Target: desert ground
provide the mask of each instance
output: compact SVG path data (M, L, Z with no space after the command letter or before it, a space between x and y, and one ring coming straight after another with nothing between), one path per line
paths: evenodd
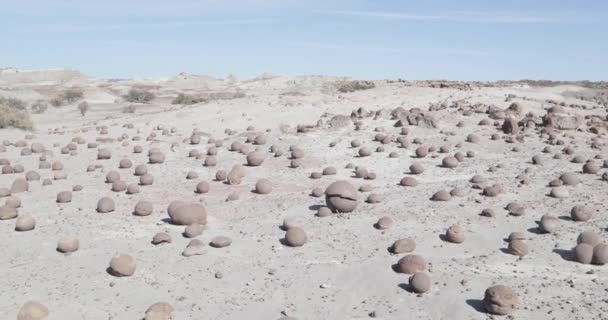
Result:
M606 149L608 83L556 82L357 81L339 77L262 75L250 80L181 74L167 79L120 80L90 78L76 71L56 70L0 73L0 97L22 101L26 107L1 109L31 117L26 129L13 128L8 121L0 131L0 241L4 257L0 261L0 319L10 319L384 319L608 319L608 244ZM66 90L80 91L75 97L67 97Z

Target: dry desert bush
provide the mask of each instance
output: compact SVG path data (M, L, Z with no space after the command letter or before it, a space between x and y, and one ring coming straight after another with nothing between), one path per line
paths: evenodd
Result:
M8 97L10 98L0 97L0 104L5 105L13 109L22 111L26 109L26 102L20 99L16 98Z
M143 88L131 88L128 93L124 96L124 99L129 102L136 103L148 103L154 99L155 97L154 93L150 91Z
M90 109L90 108L89 104L85 101L82 102L78 104L78 108L82 116L85 116L86 114Z
M51 106L58 107L73 103L78 101L84 97L84 92L82 88L73 87L66 89L55 97L50 100Z
M29 130L33 129L33 123L30 118L29 114L25 111L17 110L19 109L12 108L6 105L0 104L0 129L10 127Z
M48 103L42 100L37 100L30 106L31 112L35 114L41 114L45 112L48 108Z
M336 84L336 87L339 92L346 93L358 91L363 90L371 89L375 88L375 84L373 82L369 81L361 81L358 80L354 81L343 81Z

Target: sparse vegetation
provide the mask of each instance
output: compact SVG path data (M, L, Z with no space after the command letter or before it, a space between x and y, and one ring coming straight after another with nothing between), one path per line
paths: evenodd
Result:
M33 103L32 104L30 108L31 108L32 113L39 114L45 113L48 108L48 103L43 100L38 100Z
M90 109L90 108L89 104L85 101L82 102L78 104L78 108L82 116L85 116L86 114Z
M0 104L0 129L10 127L29 130L33 129L33 124L27 112L22 110L17 109L4 104Z
M369 81L361 81L355 80L357 81L347 81L339 82L337 85L337 89L339 92L346 93L375 88L375 84L373 82Z
M84 92L81 88L73 87L65 90L50 100L51 106L58 107L76 102L84 97Z
M5 105L13 109L18 110L25 110L26 108L26 104L23 100L15 98L8 98L0 97L0 104Z
M193 104L204 102L206 100L202 98L204 97L180 93L179 93L177 97L172 101L172 105L173 104L192 105Z
M128 93L128 94L123 97L129 102L136 103L148 103L154 99L155 95L151 92L143 88L131 88Z
M240 90L235 91L231 91L217 92L207 93L203 95L193 95L181 93L172 101L172 104L176 104L189 105L199 103L207 103L211 101L224 100L230 100L235 99L242 98L246 97L245 93Z

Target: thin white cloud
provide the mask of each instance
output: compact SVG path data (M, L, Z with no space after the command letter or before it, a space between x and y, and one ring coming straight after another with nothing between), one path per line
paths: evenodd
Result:
M572 21L572 19L566 17L554 16L529 15L524 13L506 12L488 12L466 11L458 11L436 14L425 14L401 12L373 11L335 10L320 12L323 14L337 16L343 16L379 19L393 21L415 21L438 22L480 23L526 24L543 23L556 23Z
M253 25L273 23L275 20L265 19L230 19L226 20L215 20L169 21L159 21L135 23L94 24L79 23L65 24L39 24L29 25L23 28L14 30L21 33L59 32L62 33L76 33L98 31L115 31L137 29L164 28L177 28L193 26L217 26L240 25Z
M290 42L286 46L301 48L327 50L335 50L340 51L366 53L389 54L415 55L436 56L458 56L481 57L491 55L487 51L471 49L451 48L407 47L387 47L370 45L362 46L355 46L332 43L308 42Z

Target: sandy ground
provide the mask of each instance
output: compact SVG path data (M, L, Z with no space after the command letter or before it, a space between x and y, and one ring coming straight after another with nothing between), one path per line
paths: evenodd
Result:
M147 307L162 300L174 306L173 319L280 319L284 314L298 319L486 319L490 318L539 319L607 319L607 267L573 262L570 251L581 231L592 230L607 238L603 173L582 174L582 163L572 163L574 155L604 163L605 149L591 149L592 137L604 144L606 135L588 132L584 123L579 130L555 131L566 144L553 146L550 153L541 152L549 141L540 135L541 126L522 129L526 141L510 143L499 127L477 125L488 113L465 113L454 107L431 112L440 125L436 129L410 125L405 149L394 141L402 133L389 114L395 107L428 109L430 105L460 100L507 109L512 102L520 102L525 111L515 116L521 118L529 112L544 116L548 99L565 102L567 114L606 116L604 109L562 93L585 89L572 86L546 87L476 87L472 90L433 88L415 84L377 82L374 89L341 94L326 88L337 79L320 77L281 77L235 82L183 76L165 80L148 80L137 83L156 86L157 99L148 105L139 105L134 115L120 112L126 104L120 96L134 81L110 82L71 75L51 76L3 80L0 92L31 100L45 97L45 91L75 85L82 87L93 109L83 118L75 106L51 108L44 114L32 116L37 127L33 133L10 129L0 130L0 140L40 142L50 151L48 162L61 161L68 178L43 187L40 181L30 181L28 192L16 194L23 202L18 214L31 213L38 222L34 231L14 232L15 220L0 221L0 241L4 252L0 264L0 319L14 319L23 302L36 299L50 309L49 319L142 319ZM170 225L166 208L173 199L199 202L207 208L210 220L199 239L206 243L219 234L232 238L232 245L219 249L208 246L204 255L185 257L180 255L190 240L181 236L185 226ZM384 200L378 204L364 202L370 192L359 192L356 211L322 218L314 215L326 200L309 195L313 187L325 188L336 180L347 180L357 188L368 183ZM388 249L395 240L408 237L416 240L415 252L427 260L433 288L423 295L409 291L408 276L392 269L403 254L391 254ZM147 151L153 144L167 156L163 164L147 164L155 182L134 195L111 191L104 175L115 169L127 183L139 182L132 169L118 169L119 160L129 158L135 165L148 163ZM250 150L260 147L268 156L261 167L246 167L246 175L240 185L228 185L214 180L217 169L230 170L234 164L245 164L245 154L228 151L231 143L264 132L268 143L258 146L248 144ZM484 311L482 301L486 287L500 283L517 290L521 304L510 317L491 316ZM246 92L247 97L187 106L170 105L171 98L183 90L227 90L235 85ZM223 142L216 167L203 167L203 161L188 157L189 150L207 151L206 135L198 146L187 142L195 128ZM440 166L445 155L436 151L421 159L415 157L414 137L431 146L450 146L449 153L475 151L475 157L465 159L454 170ZM0 157L39 173L43 180L55 176L51 169L38 169L39 154L20 156L21 148L10 144ZM349 115L360 106L368 110L387 110L381 117L362 117L360 131L353 124L331 129L326 124L333 115ZM113 254L126 252L137 260L136 273L129 277L114 277L106 272ZM287 247L280 242L286 233L280 227L285 218L295 218L309 237L303 247ZM548 182L566 172L576 172L582 183L568 188L569 198L550 198ZM530 254L520 257L506 253L506 239L512 231L525 231ZM373 140L378 128L394 139L382 151L363 158L349 143L356 139L374 150L381 144ZM506 191L497 197L486 197L469 181L476 173L487 177L488 184L501 183ZM294 144L306 153L299 168L290 168L289 152L275 158L268 150L272 144L286 150ZM67 256L55 251L58 239L66 235L78 235L81 249ZM426 167L415 187L403 187L398 184L415 161ZM93 149L79 143L75 156L60 152L76 136L89 143L99 138L114 138ZM466 229L466 240L458 245L443 239L446 229L457 222ZM560 218L555 233L540 234L537 221L546 213ZM573 222L569 210L576 204L586 204L594 214L588 222ZM443 202L429 200L436 191L463 187L466 195ZM117 211L105 214L96 213L97 200L105 195L114 199ZM143 217L131 215L139 199L154 203L154 213ZM56 204L56 195L76 185L83 186L70 203ZM273 184L273 193L262 195L251 192L259 178L268 178ZM374 181L355 178L349 163L365 167L376 174ZM510 216L504 208L512 200L526 206L525 216ZM159 230L172 235L173 243L153 245L150 241ZM395 227L380 231L373 226L381 216L391 216ZM311 179L310 174L331 165L337 168L337 175ZM0 187L8 187L25 173L0 175ZM325 124L307 133L296 133L297 124L315 125L320 118ZM208 180L212 190L204 195L193 193L197 182ZM110 148L112 159L97 160L97 148ZM494 209L496 217L479 216L484 207ZM541 153L544 165L532 165L531 158ZM529 181L522 185L517 177L527 169ZM468 134L478 135L480 143L465 142ZM575 149L573 156L560 152L566 145ZM85 169L93 163L104 167L91 173ZM188 171L198 172L198 179L186 180ZM144 153L133 154L134 145L142 145ZM239 200L226 201L229 194L238 192ZM570 108L570 104L587 105L586 109ZM237 134L226 135L225 128L235 129ZM153 141L145 141L153 131L157 134ZM107 126L108 134L100 134L100 127ZM397 152L399 158L389 158L389 152ZM498 132L500 140L489 139ZM517 96L506 102L508 94Z

